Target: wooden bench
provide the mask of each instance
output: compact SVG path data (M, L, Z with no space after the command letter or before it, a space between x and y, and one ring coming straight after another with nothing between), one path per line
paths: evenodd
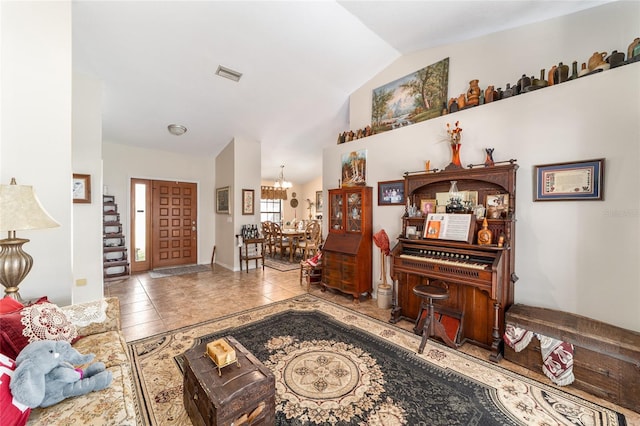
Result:
M513 304L505 315L505 322L520 328L574 344L574 362L573 369L575 380L571 386L640 413L640 333L615 326L575 314L550 309L517 304ZM542 360L539 341L535 337L524 350L517 352L505 344L505 359L536 372L542 372Z

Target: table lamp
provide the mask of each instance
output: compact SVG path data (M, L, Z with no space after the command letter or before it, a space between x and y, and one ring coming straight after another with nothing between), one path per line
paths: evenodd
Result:
M8 238L0 240L0 282L5 288L5 297L11 297L21 302L18 286L31 270L33 263L33 258L22 250L22 246L31 240L16 238L15 234L17 230L44 229L58 227L58 223L50 217L38 200L32 187L16 184L15 178L12 178L10 185L0 185L0 232L8 230Z

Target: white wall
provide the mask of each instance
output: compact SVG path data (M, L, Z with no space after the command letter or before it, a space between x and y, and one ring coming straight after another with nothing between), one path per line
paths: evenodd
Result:
M377 182L402 178L403 172L423 170L425 160L431 160L432 167L443 168L450 160L449 146L444 142L446 123L460 120L462 129L462 164L484 162L484 147L495 147L494 160L518 159L516 272L520 279L515 286L516 302L573 312L640 332L640 257L640 199L636 196L640 177L637 164L640 157L640 62L623 67L377 135L326 149L323 154L323 187L334 188L340 175L340 158L343 153L361 149L367 149L367 183L374 188L374 233L384 227L392 240L399 234L403 207L377 207ZM616 2L572 15L456 44L423 51L401 58L351 95L351 129L362 128L371 121L371 90L446 57L450 58L449 98L467 91L469 80L478 79L483 90L489 84L504 88L507 82L515 83L522 74L539 76L539 70L558 63L584 62L596 51L625 51L640 27L640 2ZM592 159L606 157L604 201L533 202L533 165ZM374 255L374 278L379 274L379 257Z
M13 176L19 184L33 186L43 206L61 226L53 229L17 232L17 237L30 239L23 249L34 258L33 268L20 286L20 293L25 300L47 295L54 303L66 304L71 302L72 281L71 120L72 85L71 58L71 6L69 1L47 2L2 2L0 4L1 24L1 100L0 181L7 185Z
M233 139L218 155L215 160L215 182L216 188L223 188L228 186L230 195L229 200L229 213L216 213L215 204L212 213L215 217L215 224L216 246L215 263L223 266L228 269L235 270L238 260L235 239L235 228L233 212L236 204L235 197L231 196L237 188L234 183L235 169L235 145Z
M260 186L261 164L261 146L259 142L245 140L241 138L236 137L233 142L234 150L234 185L235 189L232 193L233 202L232 205L235 206L232 211L234 235L232 245L236 243L235 235L239 235L243 225L256 225L260 230ZM243 206L242 195L242 189L254 190L254 215L244 215L242 211ZM237 249L236 248L234 259L233 270L239 270L240 266L239 258ZM216 240L222 247L227 245L227 240ZM253 270L256 266L256 262L250 262L248 268Z
M104 295L103 280L103 249L102 164L101 156L102 142L102 113L101 108L102 84L94 78L85 75L73 74L72 129L72 164L74 173L87 174L91 176L91 204L79 203L73 204L73 272L72 303L78 303L100 299Z
M322 191L322 177L318 176L310 181L303 185L300 196L300 206L302 209L302 213L301 217L306 220L309 218L309 212L313 216L311 217L315 219L317 213L316 198L316 191ZM307 199L311 200L313 204L310 211L308 208L308 204Z
M108 195L113 195L118 206L128 247L131 243L130 222L130 179L134 178L189 182L195 182L198 186L198 217L197 221L198 235L198 264L209 264L216 235L213 217L214 207L214 157L191 156L175 153L137 148L108 142L104 142L102 148L103 168L104 172L103 183L108 189Z

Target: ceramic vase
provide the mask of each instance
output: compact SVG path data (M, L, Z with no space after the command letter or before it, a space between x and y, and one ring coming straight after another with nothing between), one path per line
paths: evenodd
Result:
M475 106L479 104L479 100L480 90L478 83L479 83L479 80L475 79L470 81L470 86L467 92L467 105L471 106Z

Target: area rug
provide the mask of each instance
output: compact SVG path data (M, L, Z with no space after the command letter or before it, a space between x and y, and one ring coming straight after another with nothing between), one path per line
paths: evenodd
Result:
M172 276L211 271L211 265L191 265L189 266L185 266L157 269L149 272L149 276L152 278L160 278Z
M281 259L278 257L271 258L265 256L264 262L265 266L283 272L291 271L292 270L296 270L300 268L300 264L301 258L296 257L292 263L287 260Z
M139 409L146 423L154 425L182 425L191 424L183 406L183 353L195 345L230 334L274 372L276 379L276 425L526 425L571 425L614 426L626 424L623 415L509 371L487 361L480 360L429 340L423 355L415 353L421 340L418 336L385 322L379 321L311 295L294 298L130 343L129 347L137 389Z

